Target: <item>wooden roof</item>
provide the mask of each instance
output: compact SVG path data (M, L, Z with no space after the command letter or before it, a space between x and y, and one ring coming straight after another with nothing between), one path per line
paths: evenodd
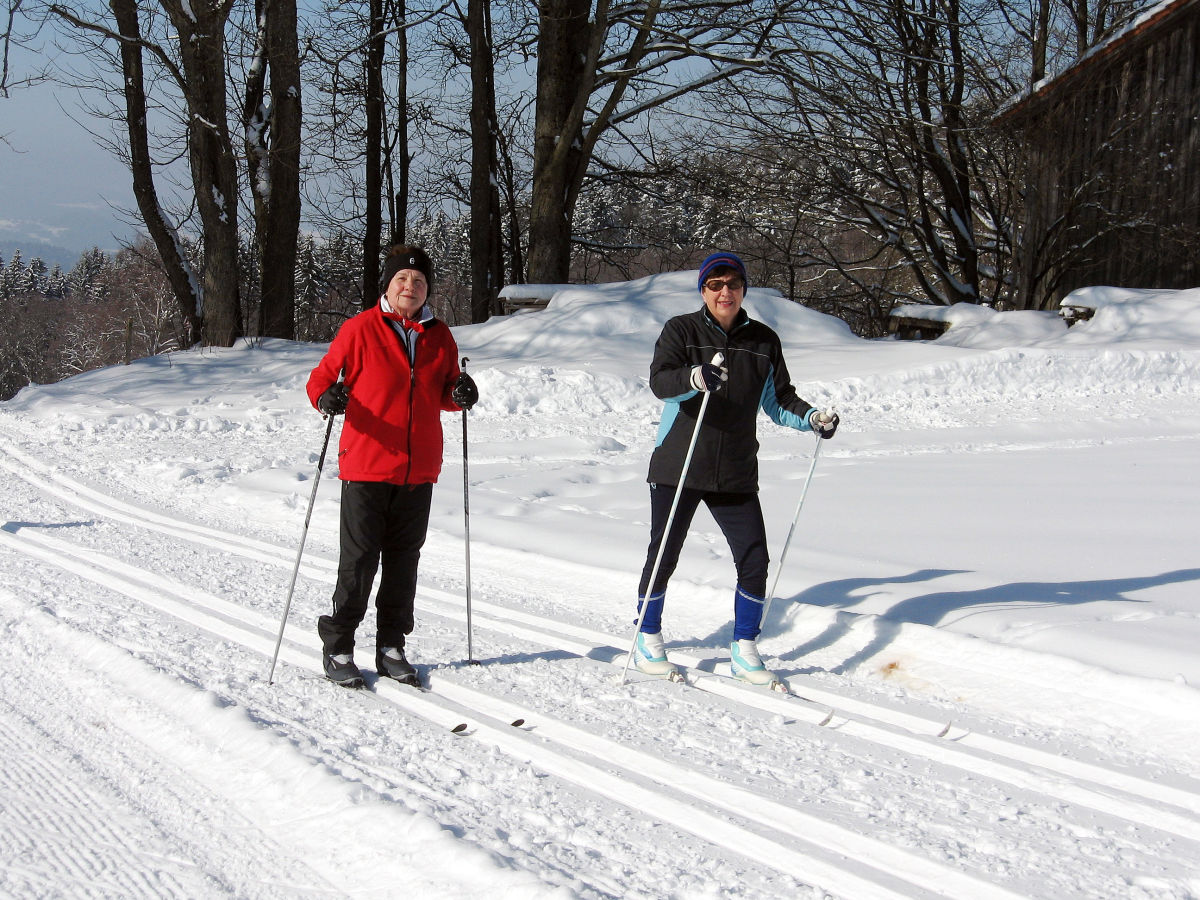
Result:
M1092 48L1067 69L1058 75L1041 81L1028 93L1017 98L996 117L996 121L1019 126L1048 99L1072 89L1111 61L1121 58L1122 54L1153 40L1179 16L1200 8L1200 0L1163 0L1158 5L1149 8L1118 32Z

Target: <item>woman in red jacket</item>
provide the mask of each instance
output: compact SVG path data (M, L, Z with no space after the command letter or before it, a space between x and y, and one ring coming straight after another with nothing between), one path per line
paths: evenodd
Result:
M376 669L380 675L418 685L417 672L405 657L405 638L414 628L413 612L419 556L426 536L433 486L441 471L443 442L440 412L469 409L479 397L472 379L459 368L456 344L448 326L433 316L426 302L432 281L432 262L419 246L393 246L383 262L379 303L345 322L306 384L310 401L325 415L345 415L339 447L339 476L341 480L340 557L332 614L318 617L325 677L345 687L360 687L364 680L353 659L355 630L365 616L372 582L383 565L377 596Z

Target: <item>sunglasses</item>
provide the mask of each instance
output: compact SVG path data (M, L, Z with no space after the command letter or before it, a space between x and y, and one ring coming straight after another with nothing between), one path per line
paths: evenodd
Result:
M703 283L704 288L709 291L715 293L719 293L722 289L727 287L732 291L736 292L744 289L745 283L743 279L734 277L735 278L723 279L716 278L707 280Z

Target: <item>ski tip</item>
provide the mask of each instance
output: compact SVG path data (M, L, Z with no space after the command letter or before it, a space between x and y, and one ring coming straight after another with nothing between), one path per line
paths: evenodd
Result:
M952 722L948 721L944 727L937 733L936 737L941 738L947 737L951 730Z
M510 723L511 727L515 727L519 728L525 724L525 720L522 718L518 718Z
M467 723L459 723L450 729L452 733L457 734L461 734L465 732L468 727Z

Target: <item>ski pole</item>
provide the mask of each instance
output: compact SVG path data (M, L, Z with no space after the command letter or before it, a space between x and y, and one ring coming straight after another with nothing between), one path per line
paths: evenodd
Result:
M334 422L336 415L327 415L328 421L314 479L294 568L291 577L268 677L268 683L273 685L273 675L277 662L296 583L302 555L308 531L318 486L323 468Z
M771 589L767 596L759 623L760 630L765 625L771 604L777 588L794 531L806 498L813 476L823 441L818 434L810 466L781 554Z
M468 453L468 435L467 412L465 408L462 412L463 468L464 513L464 529L466 604L467 660L469 664L480 665L473 656L472 633L471 572L470 549ZM464 371L469 358L464 356L461 360L460 368Z
M649 599L653 594L654 586L668 541L675 516L710 397L712 392L705 391L703 397L689 445L686 452L678 485L672 502L646 590L647 595L642 604L632 637L631 644L622 673L620 685L626 684L628 669L636 651L637 637L643 623L649 604ZM712 365L720 366L725 358L719 352L713 357Z

